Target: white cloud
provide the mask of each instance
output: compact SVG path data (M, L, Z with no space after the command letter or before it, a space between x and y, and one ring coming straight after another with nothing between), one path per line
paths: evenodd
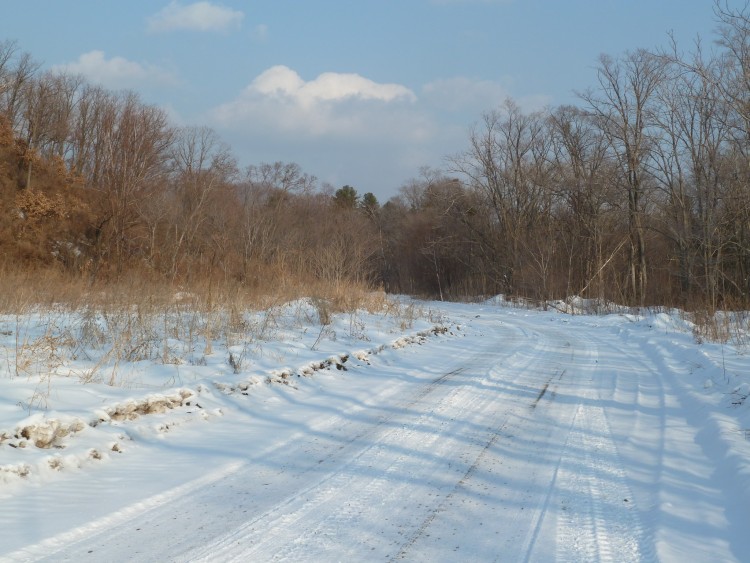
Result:
M505 100L510 95L506 87L499 82L487 80L480 80L463 77L456 77L447 79L442 79L426 84L423 88L423 96L430 104L441 110L456 111L470 110L481 111L497 106Z
M201 1L185 5L173 0L164 8L154 15L148 18L147 22L149 31L162 32L175 30L212 31L226 31L240 26L244 16L243 12L224 7L207 1Z
M503 82L462 77L454 77L434 81L423 86L422 91L422 99L435 110L477 115L478 116L483 112L497 108L503 104L506 99L511 98L525 111L533 111L541 109L551 102L549 97L538 95L525 96L519 98L511 95L510 90L504 83L512 84L510 79Z
M173 73L153 65L139 63L117 56L107 59L104 52L99 50L95 50L81 55L75 62L54 66L53 69L83 75L92 82L114 89L129 88L134 88L145 85L158 84L166 85L175 84L177 80Z
M294 70L285 66L274 66L261 73L234 99L215 108L200 121L210 123L239 153L255 163L278 160L296 162L309 172L337 186L348 183L355 186L360 193L371 191L385 201L406 178L415 176L420 166L441 167L444 157L464 150L468 141L468 128L483 112L500 107L509 94L512 80L493 81L459 77L437 80L419 89L419 96L402 84L379 83L360 75L327 72L307 81ZM526 110L539 104L537 99L523 98L517 102Z
M280 65L269 68L254 79L236 99L220 106L212 112L214 120L224 127L260 127L280 135L292 134L313 137L325 136L370 138L408 135L413 139L428 134L429 122L413 107L418 97L403 85L378 83L357 74L325 73L307 82L295 71L285 66Z
M307 106L322 101L339 101L348 99L377 100L388 102L400 99L411 101L416 101L416 97L412 91L402 85L394 84L380 84L356 74L345 74L329 72L320 75L312 81L305 82L296 71L282 65L277 65L266 70L253 81L246 91L292 100L301 105Z

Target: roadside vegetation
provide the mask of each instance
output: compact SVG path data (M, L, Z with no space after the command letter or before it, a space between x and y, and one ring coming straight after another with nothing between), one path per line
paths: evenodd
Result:
M172 126L164 110L143 102L136 93L108 91L74 75L46 71L13 40L0 41L0 311L13 314L44 304L78 308L97 303L119 306L171 300L175 294L192 294L203 309L256 307L285 298L312 297L336 310L352 310L371 290L449 300L501 294L544 302L572 297L637 306L679 307L712 324L717 311L750 309L750 168L747 91L750 72L750 9L715 3L717 31L713 42L686 47L668 42L662 50L642 50L598 58L596 85L581 88L580 104L527 112L511 100L500 101L471 128L465 152L448 156L443 170L424 169L385 204L349 185L338 187L324 184L294 163L274 162L241 166L229 147L210 128Z

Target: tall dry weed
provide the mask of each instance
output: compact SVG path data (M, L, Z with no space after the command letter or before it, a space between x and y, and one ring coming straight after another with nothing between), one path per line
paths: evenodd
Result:
M335 339L331 325L335 314L349 314L349 335L356 337L366 334L360 317L361 311L395 317L403 328L410 328L422 312L417 306L403 304L388 298L383 291L374 291L365 285L338 280L335 284L319 280L311 282L289 276L276 286L253 287L230 280L201 280L190 285L171 284L146 276L127 276L115 281L93 281L85 277L70 276L55 270L34 272L0 268L0 314L17 321L7 332L14 334L15 342L5 355L11 375L38 378L37 390L27 403L42 408L54 377L63 373L76 376L81 383L101 383L117 386L125 385L123 363L147 360L167 364L186 362L201 364L219 345L226 350L232 370L238 372L246 368L249 347L275 338L287 328L321 326L320 338ZM289 303L298 308L290 322ZM294 327L282 326L287 322L295 323Z

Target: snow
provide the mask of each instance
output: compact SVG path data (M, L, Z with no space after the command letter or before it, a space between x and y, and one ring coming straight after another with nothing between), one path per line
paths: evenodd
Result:
M333 315L331 324L322 325L314 302L303 300L256 312L195 314L186 305L145 324L134 311L114 314L41 311L0 319L0 561L338 561L342 560L425 561L744 561L750 553L750 358L741 342L712 343L696 335L695 327L678 311L634 313L608 305L607 314L589 315L591 303L553 304L547 312L515 308L499 298L481 304L403 303L388 310Z

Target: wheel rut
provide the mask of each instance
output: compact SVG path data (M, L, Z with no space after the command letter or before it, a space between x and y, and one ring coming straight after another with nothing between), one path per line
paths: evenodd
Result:
M319 463L326 465L322 477L308 486L296 491L284 501L201 549L190 553L186 560L231 561L239 545L243 546L241 560L247 558L272 561L313 560L313 553L324 553L334 540L341 546L340 530L363 525L369 507L394 499L394 490L403 494L403 486L398 486L415 462L405 445L418 443L422 452L421 462L429 467L439 463L441 450L434 445L441 436L440 429L446 425L445 421L456 417L457 412L452 412L453 398L463 390L461 384L446 386L463 374L466 367L457 367L435 378L375 423L347 438L345 443L328 453ZM434 400L434 406L424 409L433 394L440 394ZM467 408L477 407L481 400L476 398L468 403ZM296 529L294 541L289 541L289 528ZM412 413L419 413L416 418L412 418Z
M579 404L560 465L556 487L557 491L556 498L558 514L556 560L561 561L583 561L588 560L632 562L649 560L648 555L652 553L644 539L644 531L633 494L627 483L603 408L594 404Z

